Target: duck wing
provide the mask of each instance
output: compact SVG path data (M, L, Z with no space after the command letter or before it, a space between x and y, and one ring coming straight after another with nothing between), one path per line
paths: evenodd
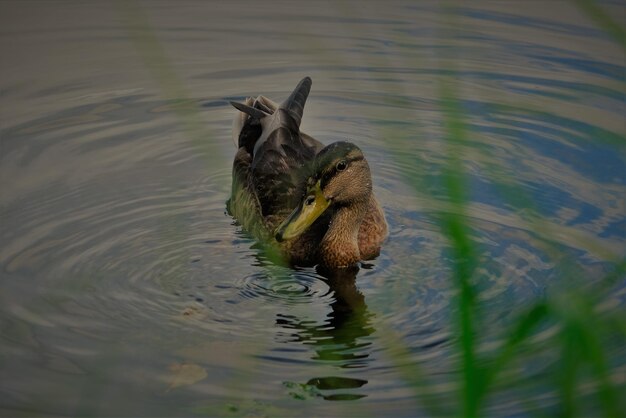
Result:
M306 100L313 82L306 76L297 86L289 97L271 113L259 106L254 107L239 103L232 103L236 108L250 116L250 126L256 126L256 129L248 129L249 137L245 138L245 145L240 142L250 153L251 161L248 173L248 184L252 190L260 207L261 213L264 218L290 213L300 200L304 191L304 182L307 176L310 162L322 146L317 140L300 132L300 125ZM251 141L257 134L259 139Z

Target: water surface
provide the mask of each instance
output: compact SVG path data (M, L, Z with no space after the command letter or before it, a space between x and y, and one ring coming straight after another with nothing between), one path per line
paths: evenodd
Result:
M342 2L338 3L62 2L0 2L0 121L0 411L7 416L55 415L148 416L200 415L289 416L300 410L311 416L414 416L424 414L424 399L411 380L412 366L418 366L446 409L457 403L460 368L452 319L456 313L452 250L438 220L450 207L443 175L451 158L440 86L452 85L464 115L467 140L456 149L466 173L467 217L480 262L475 278L485 326L479 330L484 351L501 338L517 314L532 303L575 286L598 282L626 255L625 85L624 49L571 2L459 2L446 9L437 2ZM329 277L313 269L289 269L272 265L258 247L225 212L234 147L229 133L234 112L227 101L262 94L280 102L306 74L314 80L301 128L325 143L349 139L363 149L372 168L374 187L388 217L391 235L378 259L343 277ZM558 402L548 383L509 388L489 399L487 410L496 417L534 409L553 414ZM548 353L525 365L520 375L530 382L549 382L548 367L558 356ZM626 352L618 340L606 345L612 378L623 387ZM617 315L624 313L626 288L623 277L598 308ZM622 2L603 2L601 6L623 25L625 20ZM536 339L548 338L554 330L547 328ZM598 400L591 396L589 408L595 412Z

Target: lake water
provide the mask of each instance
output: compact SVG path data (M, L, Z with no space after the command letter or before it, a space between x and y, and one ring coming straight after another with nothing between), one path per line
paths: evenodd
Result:
M443 5L439 2L1 2L0 9L0 411L3 416L384 416L409 417L425 415L428 403L415 383L414 365L445 412L458 403L460 365L453 319L457 312L451 248L438 220L450 206L442 176L450 160L441 90L450 85L462 110L467 140L456 148L465 172L468 223L480 262L475 277L482 310L481 351L500 340L517 314L534 302L570 288L601 281L626 255L625 53L623 47L574 2L472 1ZM362 148L371 165L375 190L390 223L390 235L380 257L353 274L329 280L314 269L294 270L271 265L258 247L225 212L234 149L230 131L234 110L227 102L261 94L281 102L306 74L314 79L301 129L325 143L349 139ZM529 409L551 414L559 407L549 371L555 355L548 352L519 366L522 381L489 398L485 411L493 416L524 415ZM626 349L621 339L605 345L611 377L622 388L626 379ZM597 309L622 316L626 305L626 284L622 276ZM605 1L600 7L623 28L626 10L622 1ZM548 326L535 339L548 339L553 330ZM594 400L593 384L583 392Z

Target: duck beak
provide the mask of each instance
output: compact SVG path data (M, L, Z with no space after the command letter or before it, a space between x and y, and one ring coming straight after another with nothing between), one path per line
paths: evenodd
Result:
M318 181L316 185L310 189L307 195L300 204L278 228L276 232L275 237L278 242L295 238L304 232L308 227L312 225L317 218L328 208L331 202L325 198L321 190L320 181Z

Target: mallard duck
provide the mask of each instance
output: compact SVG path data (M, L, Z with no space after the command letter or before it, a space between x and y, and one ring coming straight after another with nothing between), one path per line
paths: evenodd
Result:
M378 256L383 242L387 235L387 225L383 211L373 194L370 168L361 150L353 143L341 141L325 146L314 138L300 131L303 109L312 84L310 77L305 77L286 100L280 105L262 96L246 99L244 103L230 102L238 111L233 124L233 138L238 149L234 158L232 192L227 205L228 211L248 232L263 242L278 249L288 263L302 266L319 265L331 268L347 267Z

